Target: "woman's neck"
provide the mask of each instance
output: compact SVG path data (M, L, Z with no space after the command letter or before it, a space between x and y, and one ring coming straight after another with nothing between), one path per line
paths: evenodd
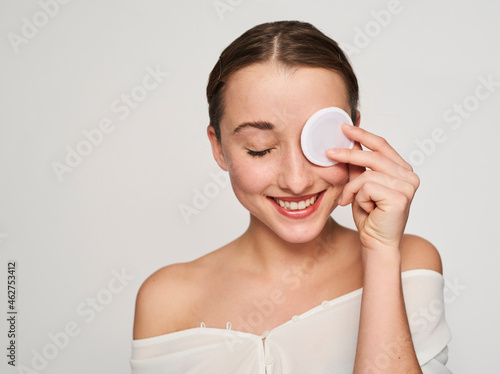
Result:
M314 239L308 242L300 243L291 243L286 241L281 238L258 219L251 215L250 224L246 232L237 239L238 252L244 257L244 261L257 272L264 274L272 278L283 273L284 269L288 269L292 267L303 267L305 263L313 261L317 262L334 261L340 247L342 227L329 217L319 235Z

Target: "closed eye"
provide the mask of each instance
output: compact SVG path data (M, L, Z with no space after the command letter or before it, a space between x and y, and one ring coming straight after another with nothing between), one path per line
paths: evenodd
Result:
M268 153L272 150L272 148L261 151L255 151L248 149L246 150L248 151L247 153L251 155L253 157L261 157Z

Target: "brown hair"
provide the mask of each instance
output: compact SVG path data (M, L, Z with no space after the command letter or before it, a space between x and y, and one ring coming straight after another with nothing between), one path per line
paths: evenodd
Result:
M252 64L270 61L276 61L287 67L312 67L323 68L337 72L343 79L347 89L351 111L351 118L355 124L359 95L359 90L356 76L346 56L335 41L330 38L309 23L297 21L280 21L260 24L248 30L230 44L223 52L210 74L206 91L209 108L210 123L214 128L218 141L221 142L220 123L224 110L224 87L233 73Z

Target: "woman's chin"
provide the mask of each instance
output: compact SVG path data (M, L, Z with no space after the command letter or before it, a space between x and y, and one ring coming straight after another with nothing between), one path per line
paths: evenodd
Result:
M313 227L310 225L305 225L302 227L297 227L291 226L287 228L281 228L278 230L273 230L278 237L287 242L297 244L310 242L317 238L321 232L323 227Z

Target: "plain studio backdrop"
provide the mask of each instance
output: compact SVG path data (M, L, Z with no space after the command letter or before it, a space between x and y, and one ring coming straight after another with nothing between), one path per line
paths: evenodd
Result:
M192 260L238 237L248 226L249 214L235 198L226 173L219 169L212 156L206 132L208 118L205 91L208 76L224 47L246 30L262 22L297 19L311 23L340 43L349 55L360 83L362 127L387 139L415 168L422 181L413 203L406 231L429 239L439 250L444 264L446 315L454 337L449 346L449 368L455 373L499 373L498 343L500 304L496 296L500 282L497 230L499 205L497 190L500 86L499 1L309 1L252 0L140 1L0 1L0 205L1 373L128 373L135 299L140 284L155 270L168 264ZM7 290L8 263L15 261L16 299L9 305ZM350 207L337 209L332 215L342 224L354 228ZM8 364L9 332L14 332L16 369ZM13 303L17 312L12 329L7 310Z

